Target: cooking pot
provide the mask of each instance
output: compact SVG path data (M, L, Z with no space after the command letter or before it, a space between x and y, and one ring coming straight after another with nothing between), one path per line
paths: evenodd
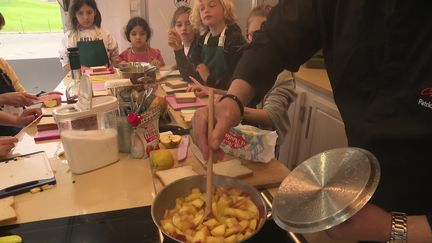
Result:
M167 234L167 233L162 227L160 222L164 215L165 210L174 208L176 203L176 198L180 197L184 197L190 194L193 188L198 188L202 191L205 191L206 185L206 176L202 175L198 175L180 179L164 187L157 195L151 207L151 214L154 222L161 232L166 236L178 242L183 242ZM260 211L260 221L254 233L244 240L250 239L252 237L261 230L266 220L267 214L267 208L265 203L259 192L252 186L239 180L225 176L215 175L213 177L213 182L214 186L221 187L228 189L233 188L239 188L243 191L249 194L251 199L256 205Z

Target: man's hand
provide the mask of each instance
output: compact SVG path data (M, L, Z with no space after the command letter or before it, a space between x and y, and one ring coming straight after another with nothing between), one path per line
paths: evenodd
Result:
M374 241L385 242L389 240L391 228L391 214L380 208L372 204L366 204L363 208L348 220L330 229L326 230L326 232L331 238L336 239L370 241Z
M225 135L231 127L237 126L240 121L240 111L238 106L236 102L230 99L225 99L220 102L214 105L215 113L215 126L209 138L207 135L208 108L203 108L196 111L193 118L192 123L192 137L195 144L197 144L203 154L204 159L208 159L209 153L209 147L215 152L215 160L222 160L224 155L223 151L219 147Z
M24 127L26 126L42 115L42 110L39 108L32 108L30 109L25 109L23 112L17 119L15 126L20 127Z
M0 136L0 157L4 157L9 154L11 150L15 147L15 143L18 142L18 139L14 137L8 136Z
M27 106L31 105L37 100L37 96L24 92L9 92L1 94L0 95L0 104L3 105L9 105L18 107L21 106Z

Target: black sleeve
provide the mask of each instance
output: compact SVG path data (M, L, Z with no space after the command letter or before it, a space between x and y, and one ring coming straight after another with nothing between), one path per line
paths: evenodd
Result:
M201 78L199 74L195 71L196 67L200 62L201 64L201 58L200 56L202 47L203 46L198 43L200 38L197 37L192 44L189 51L190 55L189 59L185 54L183 49L174 51L175 56L176 64L182 77L184 81L191 82L189 76L193 77L202 83L203 83Z
M315 0L280 0L278 5L274 7L269 15L267 20L262 26L261 30L254 33L253 41L243 53L242 57L238 64L232 79L244 79L254 87L259 97L262 98L273 85L277 76L284 68L290 71L297 71L300 65L306 61L317 51L321 48L321 44L320 29L318 21Z

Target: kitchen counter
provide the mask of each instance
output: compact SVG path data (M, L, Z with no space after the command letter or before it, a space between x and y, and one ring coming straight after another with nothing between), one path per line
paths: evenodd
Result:
M301 66L299 70L299 71L294 74L296 80L312 88L331 96L333 96L333 92L330 83L326 69L319 69L307 68L303 66Z

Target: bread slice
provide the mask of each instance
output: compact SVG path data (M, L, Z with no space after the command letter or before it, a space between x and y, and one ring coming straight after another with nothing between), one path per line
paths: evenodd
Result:
M180 179L191 176L198 175L194 170L193 172L192 166L188 165L184 166L165 170L160 170L156 171L156 174L165 186L179 179Z
M93 66L95 67L90 67L90 68L94 73L107 71L109 69L105 66Z
M185 93L175 93L174 95L177 103L192 103L196 102L197 97L196 96L194 92L187 92Z
M241 164L241 161L238 159L233 159L231 160L217 163L213 165L213 170L215 174L231 177L236 178L243 178L248 177L253 175L253 171L247 167Z
M52 130L58 129L58 127L53 117L42 117L42 118L37 125L37 131L41 131Z
M173 89L186 88L188 87L188 83L180 80L170 80L165 82L166 86L167 86Z
M13 219L17 218L16 217L16 213L13 207L12 206L14 203L14 197L12 196L11 196L4 198L0 199L0 222L3 221Z

